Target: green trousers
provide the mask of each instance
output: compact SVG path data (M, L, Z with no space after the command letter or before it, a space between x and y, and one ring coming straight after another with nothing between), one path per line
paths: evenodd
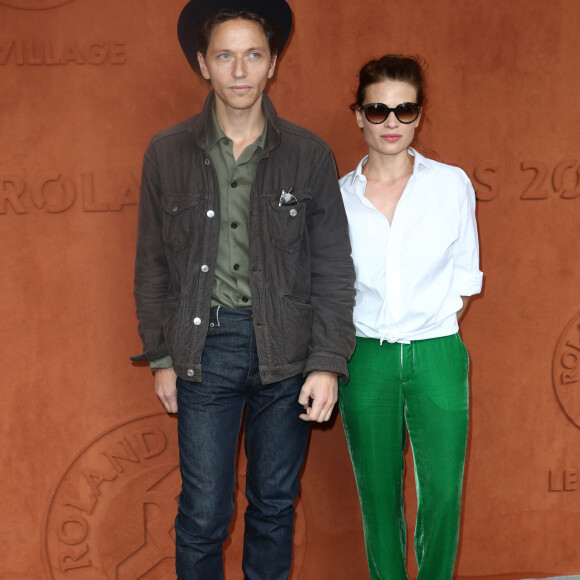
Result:
M469 393L468 382L468 354L459 334L439 338L417 341L407 344L380 342L374 339L358 338L355 352L349 364L350 382L340 386L339 402L346 437L354 470L361 506L368 563L372 580L404 580L408 578L405 566L406 544L406 525L404 517L402 484L404 467L403 452L408 431L413 453L418 504L418 511L415 532L415 550L419 571L417 580L446 580L452 578L458 542L462 486L467 437Z

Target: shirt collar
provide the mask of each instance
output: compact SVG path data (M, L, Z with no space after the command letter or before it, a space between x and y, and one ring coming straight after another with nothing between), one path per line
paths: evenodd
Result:
M366 178L362 172L362 170L368 159L368 155L367 155L361 159L356 168L351 174L348 184L348 189L353 193L357 193L357 183L359 182L366 183ZM421 166L429 170L434 168L435 162L427 158L411 147L408 148L408 153L414 158L413 173L414 175L417 171L421 171Z
M208 150L211 150L217 143L221 139L225 138L226 136L219 124L215 113L215 109L212 107L208 117L206 137L206 142Z
M347 187L347 191L348 191L356 195L358 190L357 185L359 182L366 183L366 178L362 172L362 169L368 159L368 155L366 155L358 164L356 168L350 175L345 184Z
M411 147L408 148L408 153L414 157L414 164L413 173L416 173L420 167L424 167L428 169L433 169L436 163L432 160L427 158Z
M207 150L210 151L217 143L223 139L227 139L227 136L222 129L217 120L214 107L212 107L208 117L206 140ZM263 151L266 141L267 134L268 120L264 106L262 106L266 120L262 133L255 142L256 150Z

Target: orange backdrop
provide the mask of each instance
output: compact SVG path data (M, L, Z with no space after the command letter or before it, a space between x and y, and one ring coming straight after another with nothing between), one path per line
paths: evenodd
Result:
M2 579L172 579L173 520L179 488L175 420L165 415L153 392L148 368L131 364L128 357L140 350L131 290L141 158L151 135L199 111L208 87L190 71L176 39L176 19L185 0L0 0L0 330L3 394L0 409L0 534ZM577 473L580 460L580 235L580 114L578 107L580 56L580 4L575 0L427 0L346 2L290 0L296 18L293 36L269 91L281 115L320 134L333 148L341 175L353 169L365 149L349 108L358 70L367 59L388 52L419 54L428 62L428 100L418 142L437 159L462 166L472 177L477 191L484 290L471 304L461 328L471 354L471 424L457 578L523 578L580 573L580 492ZM293 577L308 580L359 580L367 577L358 500L339 417L327 428L314 428L297 509ZM239 579L242 496L238 493L238 510L225 553L229 580ZM413 479L406 477L409 520L415 518ZM240 456L239 485L243 489L244 458ZM409 547L410 570L417 570Z

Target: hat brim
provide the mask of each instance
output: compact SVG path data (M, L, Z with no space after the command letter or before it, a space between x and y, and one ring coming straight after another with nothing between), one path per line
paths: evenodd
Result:
M196 73L201 74L197 58L198 46L198 32L208 18L220 9L230 9L261 14L269 18L278 26L280 35L279 41L278 54L281 53L289 37L292 26L292 12L286 0L190 0L183 9L178 20L178 38L183 51L191 67Z

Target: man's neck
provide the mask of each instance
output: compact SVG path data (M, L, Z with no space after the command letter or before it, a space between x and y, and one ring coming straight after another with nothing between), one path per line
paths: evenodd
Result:
M257 139L262 134L266 120L262 108L262 100L260 99L251 109L234 109L217 100L215 104L215 110L216 118L223 132L233 141L234 147L234 156L237 158L246 147Z

